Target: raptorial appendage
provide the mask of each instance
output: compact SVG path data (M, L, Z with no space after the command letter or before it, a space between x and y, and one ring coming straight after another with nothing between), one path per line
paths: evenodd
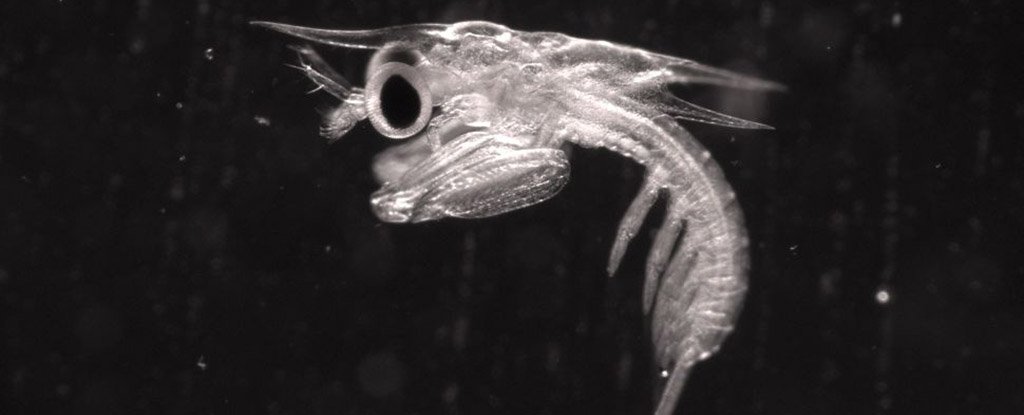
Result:
M675 97L666 89L668 84L702 84L760 91L783 90L781 85L686 60L613 43L580 39L552 32L520 32L489 22L411 25L369 30L326 30L255 21L260 26L329 46L376 50L367 67L365 88L354 87L307 46L296 47L300 69L318 88L336 97L341 104L326 113L321 133L333 143L366 118L382 136L408 141L383 151L374 161L373 172L382 187L370 197L374 213L385 222L417 222L447 217L482 218L529 206L553 197L569 178L569 162L562 147L570 144L610 150L637 161L648 169L644 184L620 223L610 254L608 272L614 274L656 200L664 195L668 208L646 261L642 308L649 318L656 365L667 378L655 412L659 415L672 413L692 365L715 352L737 319L747 282L747 237L736 198L710 153L676 122L682 120L736 128L763 129L771 127L709 110Z

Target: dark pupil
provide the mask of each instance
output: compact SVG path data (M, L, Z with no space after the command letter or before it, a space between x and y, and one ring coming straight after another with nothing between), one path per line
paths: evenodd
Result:
M395 128L405 128L412 124L416 119L419 114L421 104L418 93L410 83L400 76L395 75L386 80L383 85L380 92L381 102L381 111L389 124Z

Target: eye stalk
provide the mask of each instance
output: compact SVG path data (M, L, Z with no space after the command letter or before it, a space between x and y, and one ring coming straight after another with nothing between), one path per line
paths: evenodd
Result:
M365 90L368 117L375 129L384 136L396 139L407 138L421 131L429 121L433 106L431 93L428 85L421 72L413 66L421 62L422 57L409 51L391 50L383 50L376 55L368 68L368 77Z
M399 44L391 45L380 50L373 55L368 63L366 76L368 82L370 77L378 71L383 64L391 62L399 62L414 67L426 62L426 58L419 51L405 47Z

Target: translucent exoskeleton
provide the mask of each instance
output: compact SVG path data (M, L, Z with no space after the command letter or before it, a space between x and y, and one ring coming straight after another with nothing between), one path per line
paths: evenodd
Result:
M385 137L408 140L380 153L373 162L374 175L383 186L370 197L374 213L384 222L419 222L445 217L482 218L533 205L554 196L569 179L569 162L563 149L570 144L588 148L604 148L634 160L646 168L645 183L623 217L611 249L608 271L612 275L653 204L664 194L668 213L656 235L646 264L642 304L650 323L655 362L664 379L655 414L672 414L692 365L714 353L735 323L747 287L748 241L737 199L709 152L677 123L677 119L737 128L766 128L770 127L712 111L677 98L667 91L668 83L703 84L754 90L779 90L780 85L682 59L609 42L579 39L557 33L516 31L494 23L476 21L451 24L418 24L371 30L325 30L265 22L253 23L316 43L345 48L376 49L367 67L365 88L354 87L307 46L297 47L300 68L317 86L342 102L326 114L321 133L333 143L365 117Z

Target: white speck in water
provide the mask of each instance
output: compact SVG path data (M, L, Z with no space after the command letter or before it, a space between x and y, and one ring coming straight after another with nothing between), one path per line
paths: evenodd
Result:
M262 116L254 116L253 118L256 123L261 126L269 126L271 125L271 121L267 118Z
M183 103L179 102L175 103L175 108L180 110L181 109L183 108Z
M206 48L204 52L204 56L207 61L212 61L215 57L213 48Z
M133 38L129 44L129 50L134 54L139 54L145 50L145 41L142 37Z
M185 195L185 190L184 186L183 179L177 176L172 183L169 195L171 199L175 201L179 201L183 199Z
M326 245L324 248L325 253L330 253L332 250L333 249L331 245Z
M890 295L889 291L883 288L878 290L875 294L875 299L878 304L884 305L889 303L891 299L891 295Z
M664 369L660 372L661 379L662 378L667 378L669 375L669 371Z
M459 388L457 384L449 384L445 389L442 394L442 398L447 404L451 404L455 402L458 397L459 392Z
M889 397L883 397L880 401L879 403L880 407L884 410L886 410L890 409L892 403L892 399Z
M893 14L891 19L891 23L893 27L900 27L902 23L902 17L901 13L897 12Z
M205 356L201 355L198 360L196 364L197 367L201 370L205 371L207 367L207 365L205 361Z
M761 6L759 20L761 27L769 27L773 23L774 17L775 12L773 6L768 2L763 2Z
M179 162L185 162L187 159L188 158L184 155L180 155L178 159Z

